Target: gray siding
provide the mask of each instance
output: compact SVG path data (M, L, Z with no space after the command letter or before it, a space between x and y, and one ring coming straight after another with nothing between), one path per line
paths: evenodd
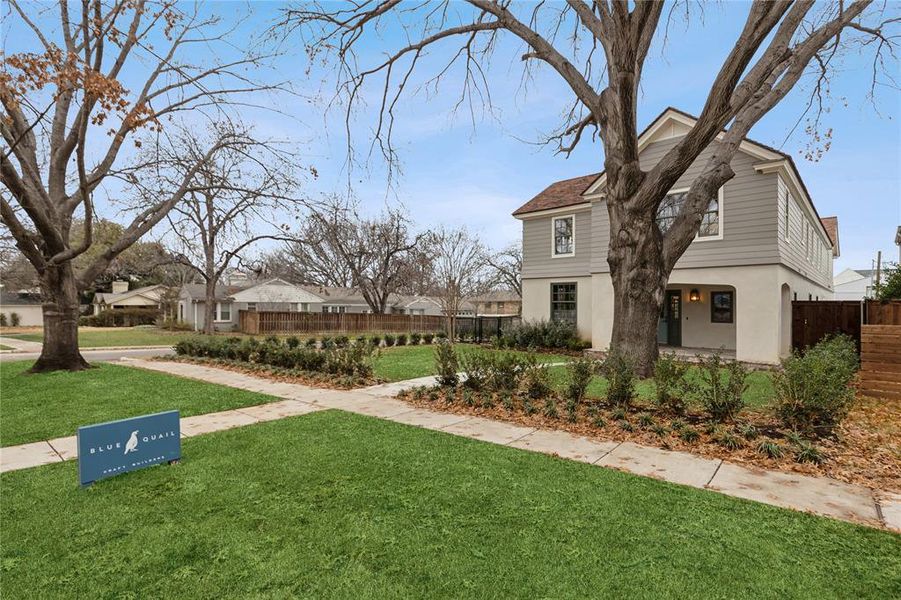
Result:
M736 176L724 185L723 196L723 239L694 241L674 268L689 268L767 264L777 264L780 258L777 240L778 217L777 206L777 176L773 174L759 174L752 166L760 160L739 151L731 163ZM591 272L610 272L606 257L609 240L609 221L604 201L595 201L592 206L592 247ZM680 140L674 139L654 143L645 148L641 155L642 168L649 169ZM714 149L705 150L673 187L677 189L688 187L700 173Z
M583 207L580 211L563 212L550 216L523 220L523 266L522 273L523 277L561 277L585 275L589 273L593 244L591 238L592 226L591 211ZM572 257L552 257L552 218L571 214L575 215L575 251Z
M821 286L828 288L832 287L833 258L829 242L821 233L819 224L815 222L816 217L805 208L805 204L791 192L781 177L777 177L778 183L778 214L779 218L778 247L782 263ZM808 259L805 230L810 225L811 255ZM786 235L785 212L787 198L788 212L788 235Z

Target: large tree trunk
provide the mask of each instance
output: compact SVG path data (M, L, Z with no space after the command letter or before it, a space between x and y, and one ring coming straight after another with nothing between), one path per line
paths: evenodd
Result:
M67 261L59 265L48 266L41 278L43 322L43 344L41 354L36 363L31 367L30 372L34 373L61 370L77 371L91 367L80 353L78 345L78 330L79 308L78 289L71 262Z
M215 309L215 287L216 283L215 279L207 279L205 287L204 325L203 332L205 334L211 335L215 333L214 321Z
M658 319L663 304L666 286L669 274L664 265L661 248L661 239L653 222L654 218L648 211L639 211L631 200L625 203L608 204L611 236L608 257L614 291L614 309L611 348L623 353L634 363L636 374L642 377L651 376L658 355L657 336Z

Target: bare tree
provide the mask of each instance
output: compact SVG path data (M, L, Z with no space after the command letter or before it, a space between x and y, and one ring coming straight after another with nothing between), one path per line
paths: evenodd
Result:
M632 357L642 375L648 375L657 356L656 327L668 276L697 233L705 211L718 189L735 175L729 164L749 130L788 94L806 74L813 83L812 109L816 126L829 79L841 54L869 49L874 53L874 88L886 54L893 51L897 37L887 30L899 22L890 2L874 6L872 0L820 2L809 0L767 0L748 3L748 17L734 45L728 50L695 126L651 169L643 170L638 159L637 103L643 68L654 38L665 36L669 16L682 12L662 2L616 0L519 3L508 1L468 0L468 7L448 2L404 3L396 0L341 5L308 3L286 11L282 31L300 33L311 55L330 54L338 58L342 74L338 89L348 97L348 121L367 81L379 78L380 115L374 133L377 146L390 163L396 159L391 140L396 106L421 58L438 46L459 39L445 63L428 82L434 88L459 64L464 71L461 101L481 101L490 106L489 65L501 34L512 36L524 47L521 57L527 78L533 65L544 64L557 73L572 91L569 107L556 134L546 139L566 155L593 130L604 146L604 193L611 229L608 257L615 297L612 344ZM661 232L655 217L665 195L707 147L717 139L715 149L692 184L672 226ZM403 27L403 34L390 38L398 41L367 64L356 51L370 45L383 27Z
M522 295L522 283L521 279L522 267L522 247L521 243L514 243L497 253L487 255L486 260L487 264L493 272L493 277L494 283L514 292L521 297Z
M402 283L401 277L421 237L412 235L408 218L401 208L388 208L374 217L362 217L355 202L333 196L310 207L302 230L292 236L296 239L288 246L291 256L300 262L296 268L304 275L305 283L323 284L328 281L349 280L360 292L373 312L379 314L386 312L390 295L398 291Z
M451 229L442 227L431 232L427 239L427 249L433 260L435 280L435 291L442 310L447 318L449 339L454 340L456 336L456 319L466 298L473 296L484 290L487 275L486 270L486 248L478 237L465 228Z
M270 57L242 53L229 41L238 23L223 31L218 17L208 15L199 3L184 11L175 2L142 0L83 0L76 2L59 1L56 27L39 22L53 13L11 0L7 3L11 27L34 36L37 52L5 55L0 76L0 100L5 110L0 127L5 146L0 154L0 179L5 187L0 198L0 218L39 276L43 299L44 345L32 372L61 369L78 370L89 366L78 351L78 296L117 256L163 219L169 210L183 198L200 162L190 167L182 184L169 195L156 197L140 209L118 238L88 266L77 272L72 261L94 245L95 194L108 179L122 175L120 156L129 138L138 144L138 131L161 132L161 124L189 110L195 121L209 111L212 118L226 118L221 109L235 96L277 86L262 85L249 78L246 69ZM80 212L83 231L77 246L70 243L75 214ZM230 144L233 140L222 138L204 151L207 158ZM215 56L218 48L229 59L203 63L200 56ZM119 81L127 72L129 90Z
M255 243L264 239L287 239L284 231L285 225L276 223L276 219L294 211L299 202L291 196L298 184L291 172L295 169L292 153L285 151L276 142L255 140L248 132L229 123L213 126L207 139L195 131L181 130L170 147L151 150L157 165L155 177L141 183L140 203L161 192L172 194L190 172L194 172L189 189L183 200L174 206L167 216L170 236L174 238L178 260L195 270L205 285L205 310L204 333L214 334L215 291L224 273ZM204 149L214 140L224 136L242 140L207 158Z

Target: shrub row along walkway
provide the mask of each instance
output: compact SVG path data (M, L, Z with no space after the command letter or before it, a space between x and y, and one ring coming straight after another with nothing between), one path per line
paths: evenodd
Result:
M350 391L330 390L264 379L240 373L187 363L122 359L130 365L280 397L281 401L182 419L182 436L187 437L327 409L338 409L503 445L544 453L684 485L717 491L728 495L858 523L901 531L901 495L871 491L867 488L830 479L748 468L724 461L699 457L689 453L660 450L631 443L596 440L556 430L544 430L487 419L413 407L393 397L400 390L433 383L433 376ZM76 437L70 437L3 448L0 452L0 471L16 470L76 458Z

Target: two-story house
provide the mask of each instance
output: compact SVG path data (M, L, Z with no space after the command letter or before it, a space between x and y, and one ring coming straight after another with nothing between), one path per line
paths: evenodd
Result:
M710 202L697 237L677 263L669 279L657 337L662 346L725 350L739 360L758 363L776 363L791 351L791 300L831 299L833 259L838 254L836 217L820 218L790 156L751 140L744 140L731 164L735 175ZM513 213L523 227L522 315L525 320L565 320L574 322L581 336L592 341L593 349L604 350L610 345L613 319L613 289L607 259L609 220L604 198L604 172L555 182ZM691 129L697 119L670 107L652 122L639 137L641 168L648 170ZM658 225L664 230L673 220L693 179L700 173L714 147L703 152L667 195L658 212Z

